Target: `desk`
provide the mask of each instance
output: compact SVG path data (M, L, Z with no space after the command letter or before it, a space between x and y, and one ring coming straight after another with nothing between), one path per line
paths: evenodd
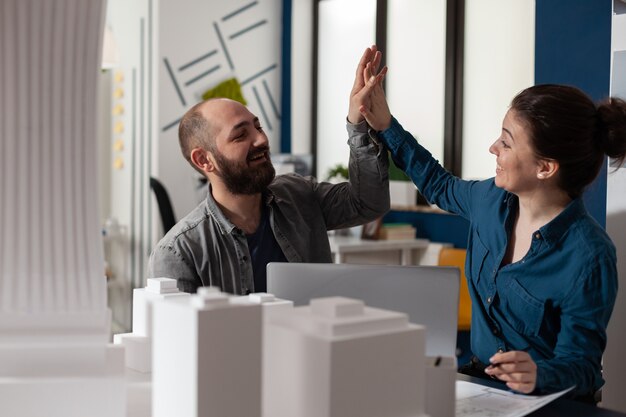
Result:
M560 416L567 417L626 417L626 414L610 410L565 398L561 397L543 407L527 415L533 417L556 417ZM457 380L461 380L495 388L502 388L504 385L498 382L469 376L462 374L457 374Z
M430 241L426 239L388 240L365 240L357 237L349 236L330 236L329 240L331 251L333 254L335 263L385 264L412 265L418 265L422 255L429 246Z

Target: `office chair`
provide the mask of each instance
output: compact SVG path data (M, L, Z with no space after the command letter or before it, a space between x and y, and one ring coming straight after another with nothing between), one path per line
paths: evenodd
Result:
M459 303L458 313L457 342L457 359L460 365L469 362L471 357L470 338L471 312L471 299L469 293L465 272L466 249L450 248L445 247L440 251L438 265L441 266L455 266L459 268L460 272Z
M158 206L162 223L164 236L176 223L176 220L169 196L166 189L160 181L150 176L150 188L154 191Z
M470 329L471 319L471 302L465 272L466 249L450 248L445 247L440 250L438 265L441 266L455 266L459 268L461 280L460 285L459 307L458 326L458 330L462 331L466 331Z

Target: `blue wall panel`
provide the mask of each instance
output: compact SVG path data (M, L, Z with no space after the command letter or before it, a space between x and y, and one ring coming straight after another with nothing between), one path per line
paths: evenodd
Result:
M572 85L582 89L596 101L608 97L610 85L611 30L612 0L536 0L535 76L535 84L551 83ZM584 195L585 204L594 218L604 226L606 222L606 165L597 179Z
M421 238L425 238L435 242L444 242L451 243L458 248L466 248L469 230L469 222L463 218L456 215L435 213L402 211L391 211L382 219L386 223L409 223L416 228L416 237Z
M291 57L292 39L291 35L292 31L292 0L282 0L283 9L282 24L283 24L282 41L282 52L281 57L282 67L281 102L281 130L280 153L291 153L292 146L291 139Z

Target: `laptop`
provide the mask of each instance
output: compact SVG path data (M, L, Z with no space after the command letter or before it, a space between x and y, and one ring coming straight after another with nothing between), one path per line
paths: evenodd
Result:
M312 298L332 296L343 296L362 300L369 306L406 313L410 322L426 326L426 355L455 357L458 313L460 271L454 267L369 265L343 264L297 263L268 263L267 268L267 282L268 292L280 298L293 301L295 305L307 305Z

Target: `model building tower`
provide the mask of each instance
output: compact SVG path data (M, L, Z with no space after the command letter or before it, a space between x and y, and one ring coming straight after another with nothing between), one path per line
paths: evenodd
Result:
M0 414L8 416L123 416L125 411L123 376L123 349L108 346L110 315L106 301L106 285L98 208L96 109L105 0L0 0L0 137L0 309Z
M212 288L203 287L189 298L176 298L155 302L153 306L153 417L261 417L262 304L244 302Z
M274 382L265 388L267 401L264 405L264 417L419 417L424 415L423 394L425 334L424 327L410 324L405 314L367 307L361 301L340 297L312 299L309 306L294 308L291 314L272 315L267 328L269 356L265 379Z
M173 298L188 298L190 294L179 291L175 279L165 278L147 278L147 287L133 289L133 329L132 333L114 334L114 343L123 345L125 349L125 361L126 367L142 373L150 373L152 370L152 361L153 303L162 300Z

